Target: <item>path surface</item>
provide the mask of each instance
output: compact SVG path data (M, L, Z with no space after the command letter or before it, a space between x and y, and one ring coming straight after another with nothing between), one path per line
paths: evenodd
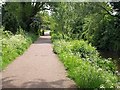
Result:
M57 56L52 52L52 45L50 40L50 36L41 36L35 43L31 45L29 49L21 56L17 58L16 59L14 62L9 65L8 66L2 73L2 82L3 88L70 88L75 87L75 85L73 81L68 78L64 67L62 63L58 60Z

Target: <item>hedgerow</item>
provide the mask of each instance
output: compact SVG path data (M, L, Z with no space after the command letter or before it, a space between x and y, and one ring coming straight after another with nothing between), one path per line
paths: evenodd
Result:
M68 71L68 76L73 79L76 83L78 87L83 88L113 88L117 87L118 78L116 74L115 75L116 68L115 64L109 59L105 59L100 56L95 47L92 46L86 42L82 40L73 40L69 41L61 40L54 40L54 46L53 48L55 53L57 53L60 59L64 64L66 68Z
M35 34L31 33L24 32L21 30L19 30L23 32L19 32L16 34L15 35L13 34L9 31L3 31L3 36L2 34L3 38L1 39L2 45L2 69L3 69L17 57L22 54L23 54L24 51L29 47L31 43L35 41L37 38L37 36Z

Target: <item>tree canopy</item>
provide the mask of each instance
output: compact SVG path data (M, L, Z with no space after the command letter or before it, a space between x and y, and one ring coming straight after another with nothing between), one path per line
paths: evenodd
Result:
M3 18L2 23L5 28L5 30L8 30L14 33L16 33L19 28L23 28L26 31L31 32L29 31L38 32L38 29L42 28L42 26L47 25L51 30L52 34L57 36L57 38L63 38L68 40L73 39L82 39L86 40L91 43L99 49L109 50L116 51L120 51L120 25L120 2L80 2L82 3L76 2L6 2L6 3L2 5L2 16ZM48 14L47 10L49 11L51 15Z

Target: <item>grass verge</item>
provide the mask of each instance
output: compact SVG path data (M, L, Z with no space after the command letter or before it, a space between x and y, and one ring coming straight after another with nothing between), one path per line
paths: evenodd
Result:
M1 51L2 55L2 69L3 69L9 64L17 57L23 54L26 49L38 38L38 36L32 33L23 32L23 31L18 33L14 35L10 32L8 31L3 31L3 36L2 34L3 38L1 39L2 45L2 53Z
M116 67L115 65L111 60L102 58L101 57L97 51L95 47L92 46L83 40L73 40L69 41L61 40L54 40L53 45L54 43L54 48L53 48L55 53L57 53L60 59L64 64L68 72L68 76L74 80L79 88L114 88L118 87L118 78L116 74L115 75Z

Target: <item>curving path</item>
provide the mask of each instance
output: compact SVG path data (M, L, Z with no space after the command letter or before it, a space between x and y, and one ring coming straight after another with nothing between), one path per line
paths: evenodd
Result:
M50 36L46 35L48 36L41 36L36 42L32 44L28 50L22 55L19 57L9 65L8 66L3 72L2 70L2 82L3 88L71 88L75 87L75 83L67 77L67 75L64 67L62 63L58 60L57 56L53 53L52 48L51 39L50 41Z

